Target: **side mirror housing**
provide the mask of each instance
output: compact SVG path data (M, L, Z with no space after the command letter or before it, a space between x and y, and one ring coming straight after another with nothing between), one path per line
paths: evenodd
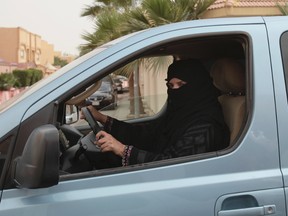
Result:
M65 123L67 124L71 124L77 122L79 118L78 109L75 105L66 105L65 119Z
M21 188L40 188L49 187L58 184L59 180L59 158L60 154L59 149L59 133L57 129L54 125L43 125L33 130L28 139L24 148L22 155L14 160L12 171L12 177L17 186Z

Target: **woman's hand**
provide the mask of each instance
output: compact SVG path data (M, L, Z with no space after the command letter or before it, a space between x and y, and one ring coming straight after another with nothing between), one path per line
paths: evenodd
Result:
M104 131L101 131L96 134L96 140L95 144L100 147L101 151L104 152L108 152L110 151L117 155L121 157L123 157L124 153L125 145L123 144L108 133Z

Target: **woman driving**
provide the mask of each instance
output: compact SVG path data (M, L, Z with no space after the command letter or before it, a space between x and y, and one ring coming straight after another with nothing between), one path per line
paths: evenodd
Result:
M209 74L201 62L195 59L189 59L176 61L169 66L166 79L168 99L166 112L162 117L149 124L133 125L113 118L101 113L91 106L88 107L95 119L104 125L104 130L97 133L95 145L99 146L102 152L112 152L119 157L119 166L124 166L190 155L197 154L219 150L228 146L229 142L229 130L224 121L221 107L217 99L217 90L213 85Z

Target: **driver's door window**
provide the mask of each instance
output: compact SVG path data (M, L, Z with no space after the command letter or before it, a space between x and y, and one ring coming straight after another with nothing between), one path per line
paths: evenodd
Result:
M139 59L131 63L133 70L131 70L131 67L126 66L108 75L102 79L102 84L98 90L87 98L87 102L103 113L119 120L126 120L150 117L156 115L163 107L166 101L167 97L165 81L168 66L172 61L172 57L155 57L153 58ZM81 119L79 121L83 124L87 123Z

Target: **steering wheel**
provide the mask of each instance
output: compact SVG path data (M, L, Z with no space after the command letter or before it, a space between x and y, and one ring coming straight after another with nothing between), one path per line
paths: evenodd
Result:
M95 169L103 169L117 167L121 166L121 158L113 153L111 152L102 152L98 146L94 144L95 140L95 134L102 130L99 125L92 115L90 111L87 107L83 107L82 112L90 126L93 131L82 137L79 143L66 150L63 155L62 163L62 167L63 171L73 173L88 171Z
M90 111L87 107L83 107L81 110L83 114L84 115L86 120L90 126L93 131L94 135L96 135L100 130L101 132L101 129L97 121L95 120Z

